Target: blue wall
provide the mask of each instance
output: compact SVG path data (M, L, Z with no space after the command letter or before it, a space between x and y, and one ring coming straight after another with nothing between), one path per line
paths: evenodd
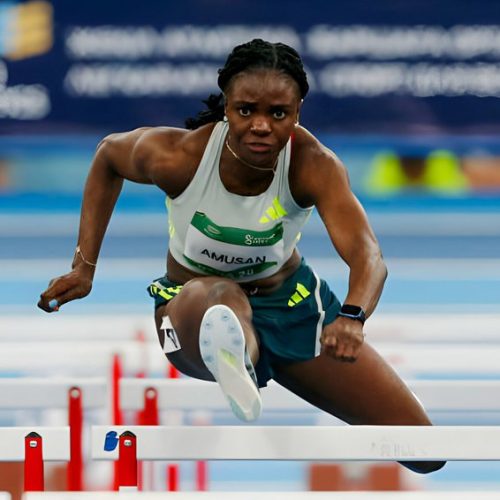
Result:
M493 134L499 132L500 100L500 49L497 42L500 31L500 14L497 2L456 0L433 2L379 0L373 3L360 0L334 2L287 0L264 1L188 0L181 2L161 2L103 1L69 2L58 0L49 2L12 1L4 3L0 13L0 131L4 133L87 132L99 134L146 125L168 124L177 126L200 109L201 99L216 90L216 72L233 46L257 36L289 43L301 52L309 74L312 88L301 117L303 124L317 132L420 134L453 133ZM17 20L15 31L7 28L12 20Z

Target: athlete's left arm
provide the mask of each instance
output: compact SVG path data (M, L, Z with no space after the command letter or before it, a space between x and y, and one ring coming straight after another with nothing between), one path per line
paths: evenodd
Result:
M346 168L332 152L319 145L312 149L313 162L309 163L307 179L307 191L311 201L315 204L336 250L349 267L349 287L344 303L362 307L368 317L373 311L380 297L387 274L379 245L363 208L351 189ZM339 317L332 325L324 329L322 340L324 349L336 358L352 361L356 359L363 340L362 324L357 320Z

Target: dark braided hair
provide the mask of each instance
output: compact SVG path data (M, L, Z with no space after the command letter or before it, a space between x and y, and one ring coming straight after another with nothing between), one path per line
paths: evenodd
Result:
M225 92L233 77L238 74L248 69L265 68L279 70L293 78L299 88L301 98L305 97L309 89L307 78L300 56L294 48L282 43L272 43L257 38L249 42L236 46L228 57L223 68L219 69L218 85L221 90ZM224 95L221 93L217 95L213 94L203 102L207 105L207 109L200 112L196 117L187 119L185 124L188 129L195 129L206 124L222 120L224 115Z

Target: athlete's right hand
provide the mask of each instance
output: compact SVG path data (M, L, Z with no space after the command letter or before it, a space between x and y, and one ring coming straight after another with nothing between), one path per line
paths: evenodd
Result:
M64 275L51 280L47 289L40 295L40 299L37 305L43 310L50 313L58 310L60 306L73 300L82 298L88 295L92 288L92 279L76 268Z

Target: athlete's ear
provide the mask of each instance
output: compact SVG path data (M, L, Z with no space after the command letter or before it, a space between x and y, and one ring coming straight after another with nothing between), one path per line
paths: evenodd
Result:
M224 113L225 117L227 114L227 99L225 94L223 92L222 96L223 94L223 99Z
M300 112L303 103L303 99L301 99L298 105L297 112L296 120L295 124L297 125L299 124Z

